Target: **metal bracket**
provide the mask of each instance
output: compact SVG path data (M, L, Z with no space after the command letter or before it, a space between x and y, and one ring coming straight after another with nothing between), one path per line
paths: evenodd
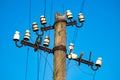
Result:
M34 45L34 49L35 53L39 48L39 45L37 44Z
M49 53L53 53L53 50L45 47L43 47L39 45L34 44L23 40L21 42L22 45L26 45L34 48L34 51L37 51L39 49L45 51Z
M41 31L45 31L49 30L54 29L54 26L49 26L47 27L41 27Z
M85 53L81 53L80 56L79 60L78 65L80 65L80 63L84 54Z
M77 23L77 21L74 21L68 22L65 20L59 20L55 22L53 26L43 27L41 27L41 31L45 31L54 29L55 24L59 22L66 22L66 26L76 25Z
M77 21L73 20L75 21L67 22L66 26L76 25L77 23Z

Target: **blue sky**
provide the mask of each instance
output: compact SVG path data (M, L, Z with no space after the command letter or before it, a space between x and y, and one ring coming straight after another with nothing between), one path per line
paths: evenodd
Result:
M92 51L92 61L94 61L95 62L98 57L102 57L103 58L103 62L102 66L96 73L95 80L119 80L120 66L119 62L120 50L120 35L119 37L120 31L120 14L120 1L118 0L85 0L85 4L84 6L83 13L85 17L85 22L84 27L78 30L78 35L76 38L75 46L75 50L74 52L79 55L83 50L85 54L84 54L83 58L87 60L89 55L89 52ZM27 47L26 46L20 49L16 47L12 39L13 39L13 35L16 30L20 31L21 39L22 40L25 30L29 28L29 0L1 0L0 3L0 23L1 27L0 32L1 39L0 40L1 44L0 61L0 80L24 80L25 76L25 67L26 61ZM81 66L77 66L77 63L73 61L69 64L69 68L70 67L67 71L67 76L66 80L93 80L93 77L94 71L92 71L90 67L84 64L81 64ZM80 12L81 4L82 0L59 0L61 1L54 0L53 9L53 14L51 20L51 24L53 24L54 20L54 12L58 12L63 13L67 10L70 9L72 12L75 20L76 19L77 20L78 13ZM37 76L37 53L40 53L38 52L34 52L33 48L29 48L29 56L28 69L27 80L35 80ZM38 22L39 26L41 26L39 22L39 18L44 12L44 0L30 0L32 1L31 8L31 25L34 21ZM67 27L67 47L72 40L74 33L75 27ZM40 71L40 80L44 79L43 78L43 73L46 53L42 52ZM46 73L45 76L45 80L52 80L53 75L51 69L47 63ZM49 24L50 18L51 0L46 0L47 2L46 13L46 17ZM48 61L52 67L53 69L53 55L49 53L48 57ZM51 39L50 48L53 48L53 35L54 31L51 31L50 34ZM35 33L31 32L31 38L32 38L31 42L36 39Z

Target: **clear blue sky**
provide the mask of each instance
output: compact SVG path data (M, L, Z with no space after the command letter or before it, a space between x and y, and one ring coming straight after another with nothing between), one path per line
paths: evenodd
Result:
M120 1L118 0L85 0L85 3L83 11L85 18L85 23L84 27L78 30L78 35L76 39L75 47L75 51L74 52L79 55L80 53L84 51L85 53L83 58L88 60L89 52L91 51L93 52L92 57L92 61L94 61L95 62L97 58L101 56L103 58L103 62L102 66L97 72L95 78L95 80L120 80L119 74L120 72L119 55L120 57L120 5ZM20 49L16 47L12 39L13 39L13 35L16 30L20 31L21 39L23 39L23 37L25 30L29 28L28 23L29 25L29 0L1 0L0 3L0 34L0 40L1 46L0 51L1 49L0 56L0 80L24 80L25 74L25 67L26 61L27 47L20 48ZM65 80L93 80L93 76L92 76L94 73L89 66L82 64L79 66L75 65L78 63L72 61L68 67L72 67L67 70L67 79ZM76 18L77 20L77 16L80 11L81 5L81 1L83 0L54 0L53 11L52 20L51 24L53 24L54 20L54 12L58 11L59 12L64 13L69 8L72 12L75 20ZM31 23L35 21L38 22L38 23L40 27L39 18L42 14L43 16L44 6L44 0L30 0L32 1L31 12ZM26 80L36 80L37 72L37 54L35 53L34 52L33 48L30 48L29 58L28 69L28 79ZM68 28L67 29L67 47L71 41L72 42L73 35L74 33L75 27L70 27ZM53 75L51 70L48 64L47 65L45 77L45 80L52 80ZM47 1L46 14L47 20L49 24L51 0L45 0ZM44 79L43 78L43 73L45 61L44 57L41 58L40 76L40 80ZM48 57L48 61L52 67L53 69L53 55L49 53ZM55 31L51 31L51 44L50 48L54 47L53 46L53 32ZM33 40L37 37L35 35L31 30L31 37ZM42 52L43 56L46 56L46 53Z

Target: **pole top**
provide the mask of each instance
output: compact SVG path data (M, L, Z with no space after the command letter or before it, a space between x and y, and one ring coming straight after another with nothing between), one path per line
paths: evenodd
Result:
M55 14L55 20L57 21L62 20L66 20L66 13L64 13L64 15L61 14L57 12Z

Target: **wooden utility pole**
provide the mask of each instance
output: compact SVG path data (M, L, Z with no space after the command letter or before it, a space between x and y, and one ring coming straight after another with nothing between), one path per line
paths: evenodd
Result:
M66 51L65 53L66 49L66 14L65 14L62 16L61 14L57 13L55 15L55 26L54 27L55 31L54 46L55 46L54 49L54 80L66 80Z
M33 26L33 31L36 32L37 36L39 37L40 35L43 36L44 32L45 31L53 29L55 30L54 33L55 31L54 44L54 48L50 49L45 46L46 45L42 46L37 43L31 43L27 41L30 39L30 35L29 31L26 31L25 36L24 34L24 38L25 39L21 40L21 45L18 45L19 37L20 36L18 31L16 31L15 35L14 33L14 37L13 39L15 42L16 46L20 48L24 45L26 46L26 45L34 48L34 51L37 51L39 48L39 50L46 51L46 52L54 54L54 80L66 80L66 58L79 62L78 63L79 66L81 62L82 63L83 63L87 65L91 66L92 70L96 71L97 69L98 71L99 67L101 67L102 62L102 58L98 58L96 62L97 63L94 63L90 61L91 59L91 52L90 55L89 60L86 60L82 59L83 53L79 56L81 57L76 57L77 55L72 53L68 54L66 54L66 26L70 26L74 25L78 28L81 28L83 26L84 18L82 14L80 12L79 17L81 25L77 25L77 21L72 21L71 18L72 20L72 15L70 14L72 14L69 10L63 15L62 15L58 13L55 14L55 22L53 26L47 26L45 25L46 23L45 17L41 17L44 19L41 19L43 23L44 27L41 28L42 34L38 34L38 25L35 23ZM44 43L44 44L49 45L49 38L45 38ZM66 15L70 20L68 23L66 20ZM73 46L69 45L69 49L73 50L72 49ZM36 38L36 41L40 42L40 39L38 38ZM97 67L94 67L95 66Z

